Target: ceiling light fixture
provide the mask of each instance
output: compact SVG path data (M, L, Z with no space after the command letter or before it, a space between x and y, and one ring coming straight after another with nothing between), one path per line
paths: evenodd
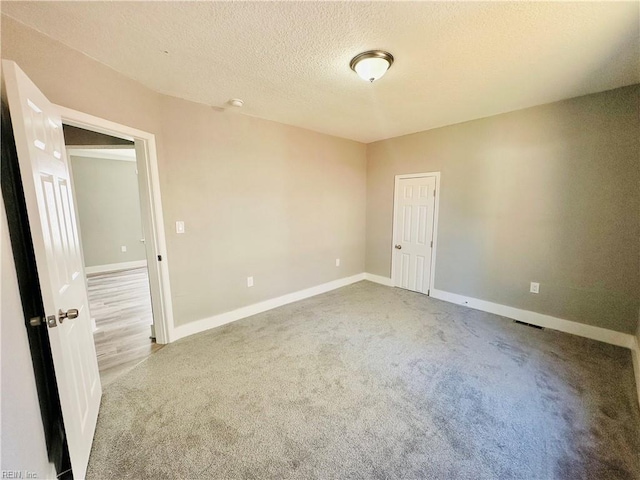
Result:
M364 80L372 83L382 77L394 62L394 57L388 52L380 50L371 50L359 54L352 59L350 63L350 67L354 71Z

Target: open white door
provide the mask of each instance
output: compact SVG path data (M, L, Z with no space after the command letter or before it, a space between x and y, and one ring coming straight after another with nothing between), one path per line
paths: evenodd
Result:
M14 62L4 60L2 66L7 99L11 116L40 284L58 389L74 478L81 479L85 476L101 399L101 386L92 332L69 172L60 116L55 108Z

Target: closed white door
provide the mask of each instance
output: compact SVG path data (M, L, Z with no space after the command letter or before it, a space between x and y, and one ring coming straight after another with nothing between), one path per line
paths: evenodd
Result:
M14 133L35 255L63 418L74 478L85 478L101 398L101 386L93 338L72 193L60 117L55 108L15 63L5 60L2 65L7 97Z
M430 287L434 224L436 178L432 176L415 178L399 178L396 182L393 235L394 239L392 252L393 277L394 285L406 289L429 295Z

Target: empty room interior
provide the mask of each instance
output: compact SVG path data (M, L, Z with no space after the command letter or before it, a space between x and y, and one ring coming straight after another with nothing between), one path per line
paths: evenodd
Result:
M640 479L640 2L23 2L0 4L2 73L1 358L1 466L3 478L126 479Z

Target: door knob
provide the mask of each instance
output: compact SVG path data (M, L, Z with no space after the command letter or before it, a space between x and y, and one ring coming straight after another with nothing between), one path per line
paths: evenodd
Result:
M402 246L398 244L397 245L396 243L395 248L399 250L402 249Z
M78 309L70 309L66 312L64 312L60 309L58 314L58 318L60 323L63 323L64 319L74 319L78 317L79 313Z

